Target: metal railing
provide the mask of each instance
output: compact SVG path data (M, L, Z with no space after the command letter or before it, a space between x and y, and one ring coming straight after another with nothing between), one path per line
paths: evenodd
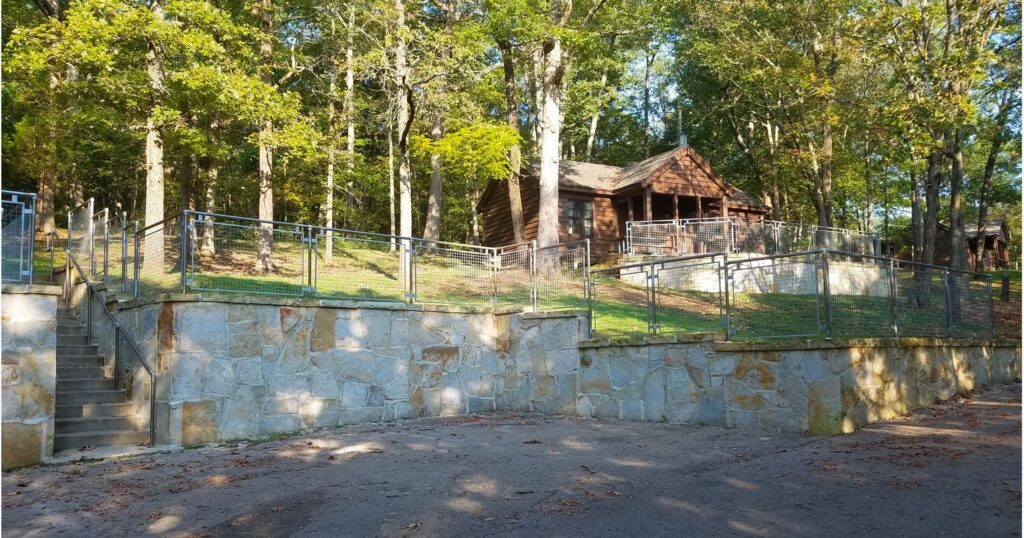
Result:
M71 210L68 214L67 237L67 249L73 253L78 262L91 271L95 249L94 242L95 236L93 228L94 224L94 199L90 198L82 204Z
M35 219L37 195L32 193L3 190L0 202L0 215L2 244L0 246L0 277L3 282L32 283L34 260Z
M636 263L592 271L588 305L593 333L605 336L656 335L719 332L724 329L723 308L723 283L722 272L727 256L719 254L707 254Z
M51 234L50 244L54 249L59 248L65 252L66 263L62 288L62 297L65 307L84 311L86 320L87 336L90 342L98 340L100 352L107 350L112 354L114 362L113 371L115 387L123 387L129 397L133 394L135 378L133 369L128 360L135 360L146 373L149 379L149 392L148 396L150 445L155 445L155 412L157 383L155 371L150 365L131 336L126 332L116 317L107 306L107 300L81 265L69 246L62 245L56 234ZM98 306L99 320L103 330L97 330L94 312ZM80 293L78 284L83 284L85 288L84 293Z
M784 338L883 337L916 336L961 338L994 336L994 323L991 275L953 270L943 267L833 250L821 250L728 260L725 255L699 255L637 263L592 272L589 310L594 333L605 336L723 332L729 340Z
M123 242L132 244L135 250L129 255L131 270L125 286L137 296L165 293L183 293L208 291L332 299L463 305L515 305L549 310L586 307L586 281L589 275L589 241L582 241L538 248L534 242L498 247L489 247L243 217L186 210L180 214L138 230Z
M693 254L728 253L742 253L770 255L825 249L869 255L880 255L880 242L877 235L845 229L778 221L750 221L735 217L719 217L718 218L645 221L630 221L626 223L626 252L635 255L662 256L679 256Z

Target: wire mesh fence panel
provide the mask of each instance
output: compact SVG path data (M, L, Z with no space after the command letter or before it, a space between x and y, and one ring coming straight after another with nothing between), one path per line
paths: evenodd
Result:
M106 281L109 289L121 290L124 276L124 264L129 256L126 247L127 238L125 214L111 216L108 222L108 235L106 253L108 261L106 267Z
M946 294L943 270L935 267L910 264L898 267L895 276L895 298L896 322L898 334L902 336L927 336L936 337L948 335L948 321L946 309Z
M182 216L175 216L139 230L136 234L133 272L135 276L136 296L182 292Z
M728 295L727 312L730 337L751 339L803 336L817 336L824 333L824 304L822 280L819 274L820 262L812 254L764 259L747 260L727 263Z
M532 304L533 282L534 252L530 244L524 244L497 250L495 257L494 277L496 282L495 304L526 306Z
M466 245L419 240L415 242L413 258L413 286L416 302L424 303L470 305L490 305L495 297L495 255L491 249Z
M718 218L714 219L688 220L681 221L676 236L676 247L674 254L678 255L689 254L706 254L732 251L733 244L732 229L732 220L728 218Z
M397 238L353 231L333 229L321 229L317 232L314 280L315 296L323 298L345 298L381 301L405 301L407 288L406 272L403 268L403 251L406 247Z
M646 221L630 223L627 230L627 237L631 253L643 255L663 255L675 253L676 249L675 239L678 227L676 221Z
M271 222L197 214L189 228L190 257L188 286L195 290L297 296L303 295L307 286L307 259L306 228L302 225ZM213 251L203 249L205 238L212 234Z
M774 228L771 223L760 221L749 221L741 219L735 219L732 224L732 245L731 252L736 252L758 254L774 254Z
M951 317L954 337L990 338L994 336L994 328L992 294L992 278L987 275L968 273L951 272L949 276Z
M94 210L94 200L90 198L84 204L68 213L68 230L67 245L68 249L81 266L83 271L90 271L94 249L93 241L94 235L92 231Z
M818 250L832 250L865 255L876 255L876 238L872 235L860 233L850 230L833 228L815 227L814 232L814 243L812 248Z
M805 251L814 249L814 242L813 227L796 223L782 222L773 222L774 234L774 254L782 254Z
M21 282L28 283L32 280L34 260L34 246L35 194L3 191L0 206L0 220L3 224L0 228L0 277L5 282Z
M653 264L642 264L591 272L590 309L592 330L595 335L611 337L636 336L650 334L652 327L652 289L650 283L650 276L653 269Z
M109 208L105 208L95 213L92 218L91 230L92 236L91 240L92 248L92 252L89 260L90 266L85 270L89 270L94 280L103 281L106 279L109 259Z
M536 306L539 311L547 311L581 309L587 308L587 284L590 267L588 246L584 241L543 247L536 249L533 280L536 293Z
M700 261L696 260L664 263L655 265L655 323L656 331L661 334L698 333L716 332L724 329L721 264L714 256Z
M831 333L833 337L873 337L892 336L894 332L894 318L893 299L891 291L891 267L888 261L862 256L848 256L829 252L829 296L831 308Z

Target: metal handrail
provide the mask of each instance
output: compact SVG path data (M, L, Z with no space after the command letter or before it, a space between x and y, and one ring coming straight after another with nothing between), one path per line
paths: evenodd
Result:
M686 261L704 258L713 258L719 256L725 256L729 253L724 252L709 253L663 259L660 259L615 266L610 268L591 270L592 274L618 271L624 269L632 269L649 265L664 264L682 261Z
M65 278L64 297L66 307L71 297L71 289L73 284L71 280L71 269L72 265L83 277L83 281L86 285L91 297L95 296L99 301L104 313L113 325L115 330L114 353L114 369L116 377L121 336L129 346L139 360L149 376L151 381L150 400L150 415L149 419L150 433L150 444L155 446L155 410L157 381L155 372L133 340L123 328L117 319L109 309L93 283L82 269L79 263L69 249L64 249L67 259ZM90 335L92 334L91 314L91 298L88 313L90 319L87 329Z

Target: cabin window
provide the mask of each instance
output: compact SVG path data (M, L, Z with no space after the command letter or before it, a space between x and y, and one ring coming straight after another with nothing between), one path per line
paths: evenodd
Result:
M593 210L591 200L568 199L566 204L567 224L567 232L571 235L581 235L588 238L592 237Z

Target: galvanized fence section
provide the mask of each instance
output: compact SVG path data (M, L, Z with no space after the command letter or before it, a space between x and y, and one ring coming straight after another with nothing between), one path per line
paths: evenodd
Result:
M4 190L0 199L0 222L2 220L0 252L0 276L3 282L31 283L33 277L36 194Z
M595 335L611 337L638 335L659 335L718 332L723 328L723 298L722 265L727 258L715 254L632 264L592 271L588 302L592 331Z
M199 212L185 211L182 216L187 227L184 243L187 275L181 285L182 293L188 290L250 293L264 295L303 296L309 290L308 277L312 253L308 247L311 241L307 226L297 224ZM201 239L208 239L212 249L204 251Z
M631 221L626 224L626 249L629 254L655 256L678 256L694 254L725 253L742 253L766 255L784 254L814 250L836 250L865 255L878 255L880 244L877 235L843 229L776 221L751 221L734 217L717 217L719 218L651 221Z
M823 250L790 255L782 255L731 261L726 264L727 280L727 337L738 339L758 339L792 337L882 337L905 336L943 337L990 337L995 334L990 275L958 271L942 267L868 255L859 255L841 251Z
M92 264L94 252L94 233L93 229L94 199L91 198L68 213L68 226L67 247L83 269L91 278Z
M387 235L330 228L312 227L313 241L311 248L314 253L313 281L312 288L316 297L328 299L354 299L376 301L404 302L408 300L409 277L405 262L409 255L410 242L408 238L401 239Z
M588 283L590 275L590 248L589 239L534 249L532 279L534 308L541 311L576 310L588 308Z
M108 274L109 254L109 208L103 208L95 213L92 217L91 230L92 236L90 240L92 245L92 251L89 261L88 271L93 279L105 281Z
M179 293L183 291L184 271L187 265L183 252L185 252L183 215L176 215L140 229L135 233L132 258L133 264L133 293L137 296L165 293Z
M470 245L416 239L413 243L411 260L412 274L412 286L411 297L413 302L433 304L448 304L472 306L489 305L496 300L498 291L495 273L500 262L494 249Z

